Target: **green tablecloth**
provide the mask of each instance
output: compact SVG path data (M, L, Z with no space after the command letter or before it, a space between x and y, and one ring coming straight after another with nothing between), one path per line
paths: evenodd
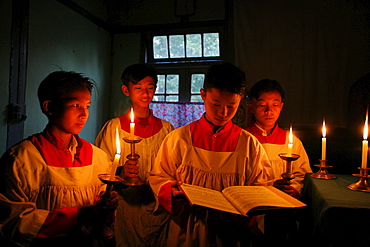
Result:
M304 181L304 187L302 193L302 201L308 205L303 218L303 230L311 243L320 246L354 246L359 247L363 246L370 247L370 193L350 190L347 186L358 181L360 178L350 175L341 175L333 174L338 178L329 180L312 178L310 174L306 174Z

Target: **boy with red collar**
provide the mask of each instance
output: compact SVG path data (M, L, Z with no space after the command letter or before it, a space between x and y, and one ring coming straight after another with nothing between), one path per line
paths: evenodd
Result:
M293 148L292 153L300 155L299 159L292 162L292 172L296 178L292 180L281 179L281 175L285 172L286 161L281 159L278 154L288 152L289 135L287 131L279 127L277 122L284 105L284 91L280 84L274 80L264 79L254 84L250 91L250 97L249 108L252 113L252 124L245 129L253 134L260 142L265 149L271 163L275 176L274 186L288 194L298 199L300 198L300 193L303 186L303 180L306 173L312 173L308 156L301 141L297 137L293 135ZM285 213L267 214L264 220L265 235L269 245L284 245L288 243L295 244L294 234L297 230L296 218L294 213L289 212Z
M120 136L121 158L118 173L122 167L121 178L126 178L139 177L146 182L142 185L138 186L126 187L120 190L121 198L117 211L115 223L115 228L116 246L165 246L167 238L167 230L169 219L169 215L164 210L161 212L154 212L155 202L154 196L147 179L148 174L151 169L158 150L165 136L173 130L173 126L168 122L154 116L149 106L153 98L157 85L157 74L154 69L145 64L134 64L127 67L123 72L121 78L123 83L122 88L123 94L129 97L131 101L131 106L133 110L135 123L134 136L142 140L135 144L135 150L140 157L138 160L127 160L126 158L131 152L130 144L127 143L122 139L130 137L131 110L116 118L109 120L104 126L95 140L95 144L104 150L113 161L116 151L116 128Z
M0 242L6 244L15 244L21 246L77 246L91 246L95 240L84 233L83 229L92 226L102 227L117 206L118 200L116 191L111 193L111 198L96 197L106 188L98 178L98 174L109 173L110 167L109 159L103 151L84 140L78 136L88 119L91 93L94 85L88 78L74 72L57 71L50 74L42 81L38 89L38 97L42 111L48 118L48 124L42 133L35 134L9 149L0 160L1 175L0 193L0 210L2 214L0 226L1 230Z
M298 199L300 198L300 193L303 186L303 179L306 173L310 173L312 172L307 154L301 142L297 137L293 135L293 153L300 155L299 159L292 162L292 171L295 177L292 181L281 179L281 174L285 173L285 164L287 163L278 156L279 153L287 153L288 151L289 136L287 131L279 127L277 122L284 105L284 91L278 82L273 80L264 79L254 84L250 91L250 99L249 108L253 115L252 118L253 121L251 125L246 128L246 130L253 134L261 143L265 149L270 160L276 179L274 186Z
M205 112L201 119L172 131L164 140L158 153L153 169L149 178L151 186L156 195L158 203L173 215L170 223L168 243L169 246L231 246L244 245L250 242L255 236L250 227L255 226L254 222L248 217L231 214L211 209L189 208L183 193L178 186L184 183L192 184L219 191L229 186L272 185L273 177L271 167L264 149L255 137L248 132L233 124L231 120L235 115L241 100L245 96L246 90L245 74L237 67L229 63L212 65L207 72L203 87L200 92L205 106Z

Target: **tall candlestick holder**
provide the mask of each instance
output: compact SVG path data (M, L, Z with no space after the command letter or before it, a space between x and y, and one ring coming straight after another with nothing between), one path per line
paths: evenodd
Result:
M336 177L328 172L326 169L327 168L331 168L332 166L326 164L327 160L324 160L320 159L320 164L315 165L315 166L321 168L317 172L310 175L311 177L321 179L335 179Z
M369 177L368 172L370 168L365 168L359 167L360 171L360 174L352 174L353 176L360 177L359 181L355 183L351 184L346 188L348 188L352 190L359 191L370 192L370 184L368 180Z
M114 235L113 225L114 221L114 214L107 214L100 217L95 218L95 220L87 224L82 226L82 230L86 235L90 236L94 239L101 240L106 240L111 239ZM104 198L109 199L113 186L119 184L124 180L120 177L115 175L114 179L110 179L110 174L99 174L98 177L103 183L107 185L105 192L101 197Z
M130 148L131 152L130 153L126 158L130 160L137 160L141 157L135 152L135 144L140 142L143 139L139 138L135 138L133 139L127 138L123 138L123 139L125 142L130 144ZM145 181L138 176L139 177L130 177L124 178L122 183L125 185L130 186L139 186L145 184Z
M111 180L110 175L111 174L99 174L98 177L100 180L101 181L107 185L107 187L105 193L103 195L104 198L110 198L110 193L112 190L114 185L117 185L123 181L123 179L119 176L115 175L113 180Z
M286 161L286 169L285 173L281 174L282 178L286 180L291 180L295 178L295 176L292 172L292 166L291 162L296 160L301 157L299 156L301 155L295 154L288 155L287 153L282 153L277 155L279 156L279 157L285 161Z

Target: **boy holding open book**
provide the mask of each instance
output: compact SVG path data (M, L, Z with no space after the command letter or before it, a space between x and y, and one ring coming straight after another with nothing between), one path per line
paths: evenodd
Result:
M247 245L253 237L251 226L255 225L251 220L252 218L211 209L195 207L189 208L182 191L177 187L183 183L200 186L219 191L231 186L271 185L274 179L272 170L265 151L262 146L254 136L231 122L238 108L241 99L246 95L245 74L235 66L229 63L224 63L211 66L207 72L203 87L200 92L205 105L205 112L201 119L173 131L165 138L158 153L149 181L159 203L173 216L170 224L168 246L204 246L231 245L236 244Z

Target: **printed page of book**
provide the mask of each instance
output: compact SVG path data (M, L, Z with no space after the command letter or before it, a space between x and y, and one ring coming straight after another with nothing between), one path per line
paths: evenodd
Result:
M272 186L234 186L223 189L224 196L241 212L252 214L253 209L258 210L265 210L276 208L289 208L302 207L306 205L298 200Z
M194 185L186 184L182 184L180 187L184 192L191 204L200 205L198 206L203 206L219 210L237 214L241 214L222 194L221 192Z

